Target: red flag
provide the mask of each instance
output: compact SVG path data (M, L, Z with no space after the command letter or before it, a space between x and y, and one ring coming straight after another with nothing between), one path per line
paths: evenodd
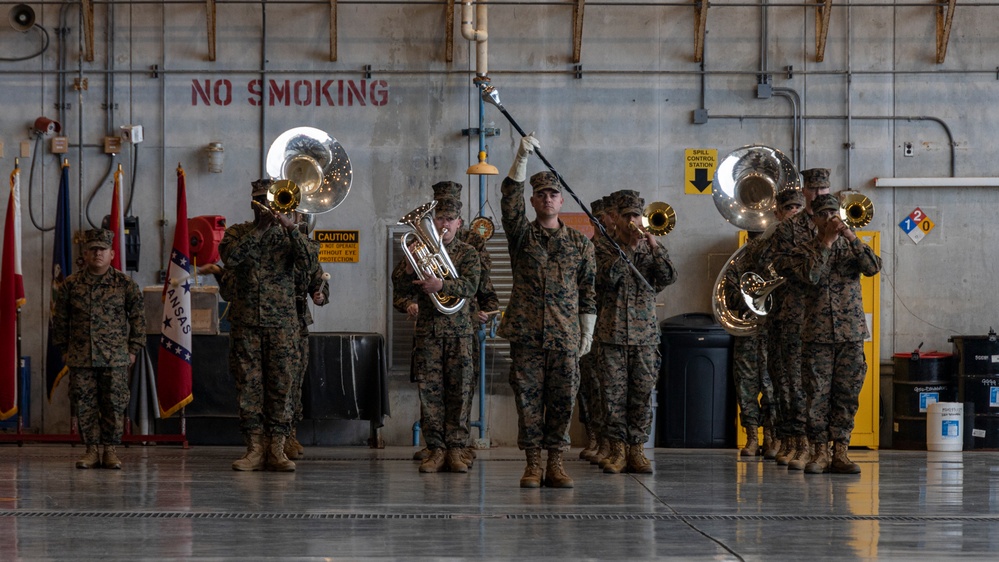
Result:
M15 162L15 168L10 177L11 190L6 214L0 271L0 420L5 420L17 414L18 374L20 365L17 342L17 321L18 309L25 301L21 272L20 241L20 208L19 204L20 170Z
M164 299L162 329L157 369L157 392L161 417L168 418L193 400L191 354L192 340L191 307L192 267L190 257L190 240L188 234L185 173L178 164L177 213L175 233L168 272L163 294Z
M123 202L121 190L122 167L120 163L114 175L114 183L113 198L109 224L109 228L114 234L114 243L112 247L114 251L114 256L110 265L120 271L125 271L124 265L126 260L125 251L125 235Z

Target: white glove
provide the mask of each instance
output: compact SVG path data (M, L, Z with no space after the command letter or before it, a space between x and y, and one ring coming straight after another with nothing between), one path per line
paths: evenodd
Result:
M594 314L579 314L579 320L581 331L581 336L578 356L581 357L590 352L592 344L595 325L597 316Z
M528 157L535 149L540 148L540 142L534 137L532 133L522 138L517 154L508 175L512 180L523 183L526 179L526 169Z

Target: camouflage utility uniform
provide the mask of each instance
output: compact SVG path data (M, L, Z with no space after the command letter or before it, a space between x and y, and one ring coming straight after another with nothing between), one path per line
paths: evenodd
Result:
M475 325L467 309L469 303L453 314L443 314L434 306L431 295L424 294L413 282L418 279L415 272L406 272L408 263L404 258L392 273L394 307L405 314L410 303L418 305L412 373L419 386L421 406L421 426L429 449L462 449L467 446L469 432L467 408L471 405L470 395L474 384L473 336ZM471 300L479 286L480 270L480 257L473 247L455 238L445 248L457 270L458 278L443 280L443 288L437 293Z
M774 390L767 367L767 334L765 326L761 326L754 335L735 337L733 343L733 374L740 411L740 424L749 432L761 427L772 428L775 421L775 405ZM748 241L746 250L741 259L726 271L725 294L730 308L739 314L749 311L739 287L742 275L750 271L768 277L766 273L760 270L757 262L754 258L773 232L770 231Z
M491 281L490 272L492 263L490 254L485 246L486 240L479 234L467 228L462 227L457 233L456 238L469 245L478 253L480 261L480 274L478 287L474 299L470 299L468 309L473 325L480 326L479 332L473 339L473 359L474 368L471 392L468 398L469 402L466 407L468 418L465 423L466 427L470 427L470 418L478 381L481 377L480 348L485 345L486 334L484 325L480 325L478 318L478 311L490 312L499 310L499 299Z
M512 362L510 377L519 416L518 446L522 449L544 449L562 451L569 449L568 429L579 384L578 355L581 336L579 314L596 314L596 303L594 285L595 269L593 245L585 236L560 221L558 229L548 229L527 220L525 209L524 184L507 177L502 184L502 223L506 232L513 273L513 289L498 333L510 341Z
M57 292L52 327L52 342L67 353L66 364L70 371L70 397L77 410L81 441L87 445L118 445L122 439L125 413L129 400L129 375L130 355L137 355L145 345L145 322L143 297L137 284L127 275L112 268L100 276L94 276L85 269L66 278Z
M848 445L867 368L864 353L864 341L869 335L861 294L860 275L873 276L880 271L882 262L872 249L859 239L849 241L841 235L829 250L816 239L796 249L791 256L794 263L793 271L795 278L809 287L805 300L806 306L802 327L803 357L802 375L808 400L808 436L812 443L825 443L831 441Z
M248 435L263 433L270 436L288 437L291 430L294 386L300 370L299 364L301 329L296 300L297 292L295 271L313 271L315 256L309 251L308 240L298 229L288 230L277 224L258 235L253 221L232 226L227 229L219 248L232 289L229 314L231 324L229 361L237 386L241 430Z
M635 250L621 246L627 256L652 287L652 291L638 278L613 246L608 243L597 244L598 271L596 284L599 294L600 308L594 338L600 345L605 413L605 435L610 439L622 442L626 445L644 444L648 438L652 422L651 393L657 382L661 359L659 348L661 335L655 308L657 294L676 281L677 276L666 249L659 242L651 248L644 239Z
M303 418L302 389L308 371L310 352L309 326L313 324L309 303L312 299L311 295L322 288L323 300L318 306L325 306L329 299L329 285L322 280L323 270L318 259L320 244L314 240L306 239L310 255L309 264L312 268L308 271L297 269L295 273L296 308L299 320L299 332L296 379L292 387L292 394L290 398L293 410L292 417L292 435Z
M795 248L813 239L817 231L810 215L804 211L778 224L774 233L760 253L759 271L765 271L772 262L779 275L789 278L787 282L773 291L773 305L767 316L767 365L778 403L778 419L775 426L776 435L783 440L789 437L804 437L806 432L806 398L801 377L801 327L804 305L803 296L808 290L806 285L789 274L786 259Z

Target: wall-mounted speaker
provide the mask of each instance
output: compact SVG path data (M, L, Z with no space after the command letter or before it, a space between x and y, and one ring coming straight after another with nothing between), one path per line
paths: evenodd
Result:
M34 26L35 22L35 12L31 7L25 4L17 4L10 9L9 14L9 23L14 30L21 32L26 32Z

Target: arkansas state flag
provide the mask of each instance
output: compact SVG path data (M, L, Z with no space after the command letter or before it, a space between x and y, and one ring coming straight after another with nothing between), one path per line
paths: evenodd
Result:
M51 294L51 307L54 309L56 295L65 278L71 274L72 263L72 232L70 218L69 179L69 163L66 159L63 164L57 204L56 219L54 230L55 234L52 263ZM52 330L51 322L55 312L51 309L46 356L46 384L50 403L54 392L61 380L68 372L62 358L62 351L51 342Z
M19 192L20 186L20 169L15 162L15 168L10 177L10 193L5 222L0 271L0 420L5 420L17 414L17 384L20 365L17 342L17 322L18 308L25 303L20 253L21 245Z
M119 164L114 176L114 185L112 206L110 216L109 228L114 234L114 242L112 247L115 253L112 259L111 266L120 271L125 271L124 264L126 263L124 215L123 202L121 187L123 173L121 164Z
M169 417L193 400L191 354L192 341L191 306L192 269L190 257L190 240L188 234L185 175L183 170L178 164L177 212L175 233L168 272L163 294L163 319L157 370L157 392L161 417Z

